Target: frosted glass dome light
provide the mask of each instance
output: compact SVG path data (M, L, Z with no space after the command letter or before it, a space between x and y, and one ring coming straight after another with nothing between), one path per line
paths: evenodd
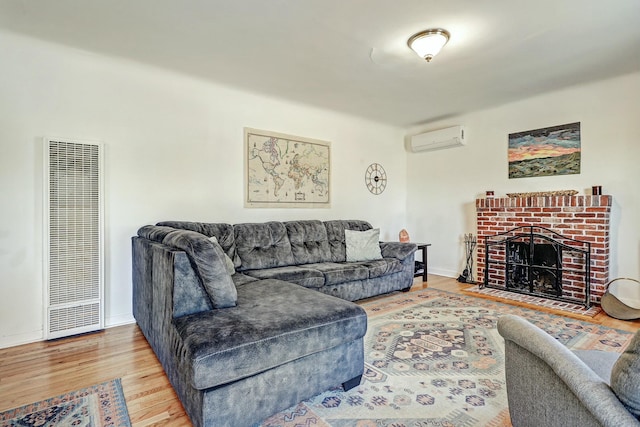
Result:
M444 45L448 42L450 35L446 30L440 29L430 29L416 34L410 37L407 43L409 47L417 53L417 54L428 62L432 60L434 56L438 54Z

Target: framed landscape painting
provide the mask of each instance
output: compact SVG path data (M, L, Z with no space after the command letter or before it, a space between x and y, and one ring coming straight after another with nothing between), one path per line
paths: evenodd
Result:
M508 152L509 170L509 178L518 178L576 174L580 174L581 155L580 122L567 124L509 134Z

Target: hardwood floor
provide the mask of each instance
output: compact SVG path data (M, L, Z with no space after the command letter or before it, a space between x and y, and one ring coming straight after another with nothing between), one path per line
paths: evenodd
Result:
M189 426L190 422L154 354L136 325L125 325L100 332L48 342L39 342L0 350L0 411L27 404L115 378L121 378L128 409L133 426L137 427L154 425L179 426ZM433 288L454 292L460 292L470 285L458 283L455 279L432 275L425 284L417 277L411 291ZM618 321L602 313L593 318L583 319L623 330L634 331L640 328L640 321Z

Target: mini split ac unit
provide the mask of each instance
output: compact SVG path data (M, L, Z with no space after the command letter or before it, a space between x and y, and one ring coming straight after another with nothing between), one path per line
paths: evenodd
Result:
M465 144L464 129L461 125L448 128L432 131L415 135L410 138L410 150L413 152L417 152L430 151L460 146Z

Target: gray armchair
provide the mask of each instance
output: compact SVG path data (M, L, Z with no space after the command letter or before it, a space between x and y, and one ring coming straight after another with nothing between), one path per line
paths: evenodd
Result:
M548 334L520 317L509 315L501 316L498 322L498 330L505 340L505 352L506 382L510 415L513 427L596 426L620 427L625 426L640 426L640 422L629 412L609 386L611 371L620 354L611 352L595 351L570 351Z

